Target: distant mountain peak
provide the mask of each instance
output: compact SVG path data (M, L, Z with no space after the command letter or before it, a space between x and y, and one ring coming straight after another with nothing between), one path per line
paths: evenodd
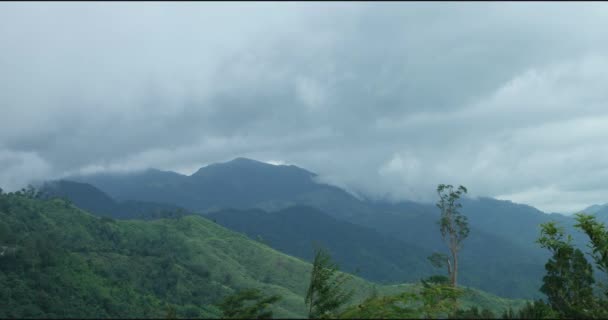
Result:
M311 177L316 176L316 174L304 169L294 165L289 165L285 164L277 165L261 161L243 157L238 157L226 162L219 162L210 164L201 168L191 175L194 176L200 176L205 174L210 171L213 171L217 169L238 169L251 170L260 169L268 171L269 170L279 172L286 172L283 170L290 170L302 172Z
M267 163L260 161L248 158L242 157L238 157L231 160L226 163L244 163L261 164L267 164Z
M607 207L608 209L608 204L594 204L582 210L575 212L577 213L581 213L591 214L595 214L599 212L604 211Z
M215 163L211 165L237 165L258 166L262 166L269 167L267 166L282 167L292 167L304 170L303 169L293 165L281 164L274 163L256 160L254 159L243 157L238 157L229 161L221 163Z

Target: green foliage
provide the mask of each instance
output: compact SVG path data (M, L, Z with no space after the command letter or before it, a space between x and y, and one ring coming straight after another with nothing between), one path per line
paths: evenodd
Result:
M440 268L445 267L448 263L448 257L446 254L440 253L435 252L430 256L426 258L432 263L433 267Z
M271 308L279 317L294 317L306 315L306 309L302 302L307 283L300 275L310 272L310 265L302 261L282 254L197 216L149 221L124 221L99 218L82 211L59 199L32 199L20 192L0 195L0 252L5 251L0 258L0 318L48 318L56 317L79 318L163 318L168 316L168 305L175 309L175 316L179 318L219 317L222 313L213 303L240 288L253 287L262 289L270 294L280 294L285 298ZM357 279L357 285L363 287L371 285ZM225 274L231 275L231 283L224 283ZM267 284L261 281L268 275L273 275Z
M439 222L442 238L447 245L451 256L451 261L447 259L447 269L451 282L452 286L456 286L458 274L458 254L462 246L464 239L468 237L470 231L466 215L462 215L458 210L463 207L458 201L462 195L467 193L467 189L463 186L459 186L455 192L452 185L439 184L437 188L437 192L440 199L436 205L441 211ZM438 259L443 258L434 254L431 261L438 266Z
M168 306L167 307L167 312L165 318L166 319L177 319L176 311L174 306L170 305Z
M458 288L446 283L434 283L422 281L422 290L420 290L419 295L422 302L421 313L425 318L430 319L448 314L457 308L457 300L464 292Z
M375 319L380 318L386 319L415 318L425 318L429 319L445 317L456 309L457 299L463 295L462 289L453 287L447 283L440 284L423 281L412 290L389 296L371 297L362 303L351 307L344 311L339 318L371 318Z
M517 319L517 314L510 306L509 308L505 310L502 314L500 318L503 319Z
M547 311L547 307L541 302L536 302L534 306L529 306L521 312L526 312L544 317L558 316L562 318L608 318L608 292L604 283L599 284L600 294L595 294L593 285L596 281L593 273L593 269L581 251L572 245L572 237L564 234L564 230L552 221L541 225L541 234L538 240L539 244L551 252L552 256L545 266L547 273L543 280L541 291L547 295L551 312ZM597 221L595 217L580 213L576 215L576 228L582 230L589 238L590 243L588 247L592 250L590 254L594 261L597 269L606 273L608 265L608 232L604 224Z
M592 256L598 269L606 273L608 272L608 231L606 227L603 223L598 222L594 216L582 214L577 214L576 217L577 222L576 227L584 231L588 236L591 243L589 247L592 249ZM605 292L606 296L608 296L608 291Z
M439 275L434 275L426 278L421 281L423 283L442 284L446 285L449 284L449 278L445 277L447 276Z
M608 230L604 224L597 221L595 217L583 214L577 214L576 217L577 223L575 226L584 232L588 236L590 243L588 246L591 250L591 255L597 268L604 273L604 280L608 274ZM608 285L605 283L599 283L599 291L604 295L596 297L592 311L592 316L600 318L608 318Z
M449 315L449 319L494 319L495 317L494 313L490 310L485 308L481 310L476 306L474 306L467 309L459 309Z
M561 316L569 318L573 317L577 318L590 316L590 311L594 306L593 286L594 280L592 266L588 263L583 254L579 249L575 249L571 243L571 236L564 238L564 233L562 228L557 227L555 223L550 222L541 225L541 234L537 242L544 248L546 248L553 254L550 260L546 263L545 268L547 273L543 279L543 284L540 290L547 295L550 306Z
M259 289L245 289L227 297L218 305L222 312L223 318L234 319L271 319L273 314L269 307L271 304L275 303L281 299L279 295L265 296L262 293Z
M440 184L437 189L437 192L440 198L436 206L441 210L441 217L439 223L442 236L444 239L451 238L450 244L454 243L460 249L463 240L468 236L470 230L468 226L467 217L461 214L458 210L463 207L458 201L462 195L467 193L467 189L463 186L459 186L455 192L452 185L448 185Z
M543 300L537 300L532 302L526 302L526 304L517 314L517 318L522 319L554 319L558 318L558 313L553 310L550 305L546 304ZM513 314L513 312L510 313Z
M349 319L353 318L358 319L392 319L415 318L420 317L421 313L414 305L415 295L409 292L405 292L397 295L371 297L359 304L350 307L340 314L338 318Z
M353 297L353 292L343 288L343 284L351 278L347 274L339 273L337 265L333 263L329 254L325 249L316 249L314 258L309 287L306 293L305 302L309 309L308 314L309 318L330 318L334 316L338 310L348 302Z

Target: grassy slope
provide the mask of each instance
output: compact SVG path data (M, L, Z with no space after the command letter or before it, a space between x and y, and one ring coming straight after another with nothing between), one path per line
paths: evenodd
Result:
M219 317L218 309L210 305L236 289L254 287L282 295L283 299L275 308L275 317L301 317L305 315L303 299L311 266L306 262L279 252L198 216L150 221L115 221L99 218L57 199L45 201L28 199L24 197L1 195L0 200L0 243L18 248L14 256L3 256L0 266L0 300L7 302L1 317L164 317L168 303L176 307L178 317ZM381 295L398 293L409 286L377 286L354 276L350 284L356 293L354 303L359 302L370 294L375 286ZM504 301L491 295L479 292L470 302L504 305Z

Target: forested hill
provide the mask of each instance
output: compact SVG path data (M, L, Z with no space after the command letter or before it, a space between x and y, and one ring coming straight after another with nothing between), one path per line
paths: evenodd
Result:
M302 260L283 254L199 216L193 215L170 219L142 220L117 220L92 215L61 199L38 199L19 193L15 194L0 194L0 244L3 249L0 258L0 318L164 318L170 309L175 309L177 317L220 317L219 311L213 304L226 295L243 288L257 288L269 293L278 294L283 297L274 308L276 317L303 317L305 313L304 298L311 266ZM463 302L469 305L473 303L499 312L509 306L521 306L522 302L502 299L474 290L468 290ZM352 303L356 304L373 292L374 286L380 294L393 294L406 290L409 286L377 286L354 276L348 285L357 293Z

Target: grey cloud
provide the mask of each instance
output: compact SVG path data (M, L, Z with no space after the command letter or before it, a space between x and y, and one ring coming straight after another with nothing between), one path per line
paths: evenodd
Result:
M0 150L0 168L5 168L0 171L0 181L2 181L2 188L6 190L14 190L24 187L23 182L26 181L33 181L47 175L51 174L50 165L45 160L40 158L37 154L33 153L12 152L4 150Z
M608 8L604 3L328 3L231 3L160 3L143 6L135 3L47 4L0 4L0 84L5 90L0 91L0 160L4 159L0 185L14 188L33 179L51 178L74 172L105 170L136 170L148 167L191 172L203 164L244 156L300 165L320 174L321 179L366 196L432 201L435 184L445 182L466 184L475 195L499 196L525 202L549 210L569 210L575 206L608 201L602 181L608 170L600 160L607 152L605 142L608 97L603 87L608 69L606 37Z

